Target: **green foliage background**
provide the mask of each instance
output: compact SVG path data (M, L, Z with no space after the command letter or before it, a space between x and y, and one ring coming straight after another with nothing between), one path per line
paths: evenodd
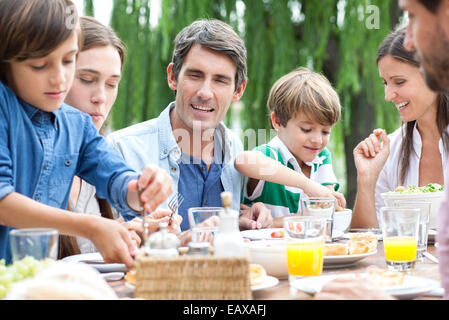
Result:
M335 170L348 201L348 207L352 207L356 188L356 173L353 160L352 151L356 144L367 136L374 128L381 127L391 132L399 126L400 120L393 106L384 101L383 85L378 73L376 62L377 47L389 32L397 26L401 16L396 0L233 0L160 0L161 15L156 25L150 25L151 0L113 0L113 9L110 23L127 46L127 58L116 104L111 113L109 124L113 131L155 117L174 99L174 93L167 87L166 68L170 62L174 38L181 29L198 18L216 18L231 24L246 42L248 53L248 85L240 105L233 105L226 119L227 124L231 126L231 114L237 114L242 129L270 129L266 101L271 86L279 77L300 66L306 66L327 76L339 94L343 108L341 121L334 127L329 146L332 151ZM84 0L85 15L94 15L94 0Z

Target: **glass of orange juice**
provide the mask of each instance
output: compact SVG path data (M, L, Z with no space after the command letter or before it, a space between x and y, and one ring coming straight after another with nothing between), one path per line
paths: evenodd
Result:
M394 206L401 207L409 207L416 208L420 209L420 219L418 233L417 259L417 261L424 261L424 254L427 250L428 237L430 218L431 207L432 203L421 200L414 200L408 199L410 200L394 200Z
M296 216L284 218L284 224L286 244L289 279L290 283L301 277L321 275L323 267L323 254L326 232L327 219L322 217L306 216Z
M381 213L381 226L383 237L383 241L387 268L391 270L402 271L407 271L413 269L417 259L417 250L419 234L420 210L419 208L399 207L383 207L380 209Z

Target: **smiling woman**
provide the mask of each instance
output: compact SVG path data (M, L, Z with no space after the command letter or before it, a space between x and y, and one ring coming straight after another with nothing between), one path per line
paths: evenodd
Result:
M354 149L354 156L358 177L357 196L351 227L378 227L377 213L384 204L380 194L384 192L393 191L400 185L407 186L411 185L422 186L432 183L437 183L443 185L448 183L449 178L443 175L449 153L449 137L445 129L449 123L449 95L435 93L427 87L419 68L419 63L416 59L416 52L406 50L403 45L406 30L402 28L388 36L380 46L378 52L377 61L380 75L385 85L385 99L394 103L403 122L403 126L387 136L384 130L377 129Z

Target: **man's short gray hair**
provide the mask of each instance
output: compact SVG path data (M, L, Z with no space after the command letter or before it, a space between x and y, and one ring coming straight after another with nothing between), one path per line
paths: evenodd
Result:
M231 26L219 20L213 19L202 19L194 22L182 30L176 37L174 43L174 47L172 60L173 66L173 73L177 79L185 58L193 45L197 44L215 51L228 55L236 65L235 84L236 82L235 90L239 87L247 77L247 63L246 65L247 53L245 43L238 35Z

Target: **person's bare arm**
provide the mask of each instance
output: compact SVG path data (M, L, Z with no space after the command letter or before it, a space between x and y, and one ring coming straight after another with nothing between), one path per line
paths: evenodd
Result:
M351 223L351 228L378 228L378 223L376 214L375 203L375 182L374 185L372 179L364 179L358 177L357 182L357 192L353 212Z
M125 263L128 267L132 267L133 263L132 255L136 249L126 228L122 226L118 222L111 219L107 219L93 215L85 215L75 214L71 212L39 203L19 193L13 192L4 197L0 202L0 223L15 228L30 228L45 227L57 229L61 235L62 234L77 236L81 236L89 239L93 242L104 258L105 262L120 262Z
M357 169L357 192L351 224L351 228L374 228L378 227L375 205L375 190L378 177L389 155L389 140L385 131L377 128L370 136L357 145L353 152L355 164Z
M335 192L318 183L311 180L304 175L281 164L281 163L266 156L262 153L258 151L244 151L237 156L235 160L235 168L244 175L252 179L258 180L262 180L302 189L309 197L332 197L336 198L340 206L344 207L346 201L342 202L342 195Z

